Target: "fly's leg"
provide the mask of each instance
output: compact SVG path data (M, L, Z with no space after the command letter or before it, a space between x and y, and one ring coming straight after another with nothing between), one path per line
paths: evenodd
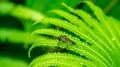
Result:
M60 40L59 39L57 48L59 48L59 47L63 42L64 44L64 42ZM65 43L66 47L67 49L69 44L69 43Z
M58 46L56 47L59 47L62 43L63 42L59 40L58 42Z

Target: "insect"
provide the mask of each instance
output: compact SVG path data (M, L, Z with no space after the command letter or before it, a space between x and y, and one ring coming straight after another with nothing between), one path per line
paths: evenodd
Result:
M66 38L68 37L64 35L60 35L60 37L57 37L59 41L59 42L63 42L71 45L75 45L75 42L74 42L68 38ZM67 47L68 47L68 46L67 45Z

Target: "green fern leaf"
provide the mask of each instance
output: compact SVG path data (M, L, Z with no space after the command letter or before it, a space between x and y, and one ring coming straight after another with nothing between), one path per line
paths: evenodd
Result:
M61 53L49 53L47 54L46 54L42 56L40 56L35 59L31 62L30 66L35 67L41 67L46 66L44 67L49 66L54 66L67 67L79 67L88 66L95 67L96 65L91 62L84 59L78 57L71 54Z
M96 66L99 67L118 67L119 65L120 54L120 34L119 29L120 21L117 20L111 17L105 15L103 11L98 7L89 1L84 1L80 3L84 3L88 5L93 12L94 14L94 16L93 16L86 12L82 10L78 9L74 9L70 7L63 3L64 6L68 9L71 13L66 12L65 11L56 9L51 11L52 12L66 19L67 20L64 20L56 18L47 18L47 17L41 20L34 23L34 24L41 23L52 24L58 26L59 26L76 35L73 36L71 33L66 33L63 29L63 31L52 29L40 29L36 30L31 34L43 34L50 35L54 36L59 37L62 35L66 36L66 37L74 42L75 42L75 45L73 46L68 44L68 43L64 43L59 47L64 48L66 48L66 49L74 52L75 53L79 54L79 56L75 55L75 56L80 58L79 59L81 62L84 58L81 56L83 56L87 58L86 62L88 62L89 63L85 64L86 66L91 67L90 65ZM47 59L40 55L40 57L35 59L36 60L32 62L31 65L33 65L36 67L40 65L40 63L41 65L52 66L64 66L66 67L66 65L62 64L63 63L67 64L69 63L77 67L77 66L80 67L82 66L78 64L77 63L73 64L66 59L64 60L62 56L69 56L69 54L66 55L64 54L61 56L61 52L60 54L56 53L51 53L48 55L44 55L44 56L49 58L48 56L50 55L53 59L51 60L45 60L43 63L41 63L42 59ZM41 46L45 44L47 46L51 46L56 47L58 44L58 39L53 40L49 39L46 40L42 42L40 40L37 46L37 42L30 48L29 53L30 55L30 52L34 47ZM61 63L61 60L57 60L56 55L61 57L61 58L63 62ZM69 45L68 48L65 47L66 44L68 45ZM58 62L59 63L54 63L54 61ZM44 63L45 61L47 62L45 63ZM81 57L82 59L80 59Z
M31 57L30 54L31 50L36 47L41 46L46 46L53 47L57 47L58 45L58 40L54 40L46 39L41 39L43 40L39 40L32 45L29 49L28 54L29 57Z
M82 54L90 58L93 58L96 59L96 57L98 58L102 58L102 60L106 61L108 63L105 59L105 58L103 58L101 55L98 54L96 55L97 52L89 47L89 46L86 46L86 43L83 43L83 42L81 43L79 39L75 37L71 37L71 35L70 34L69 35L63 32L58 30L54 30L54 29L40 29L40 30L37 30L33 32L33 34L47 34L48 35L60 36L60 35L64 35L67 36L70 39L75 42L77 47L75 47L73 48L73 45L72 48L69 47L68 51L70 49L70 50L75 52L79 54ZM101 60L99 60L97 59L101 63ZM88 53L91 52L91 54ZM50 40L49 42L51 42ZM96 55L96 57L94 57ZM40 41L41 42L41 41ZM46 42L45 42L46 43ZM48 42L47 42L48 43ZM65 48L65 47L64 47ZM81 48L82 47L82 48ZM94 56L93 56L94 55Z

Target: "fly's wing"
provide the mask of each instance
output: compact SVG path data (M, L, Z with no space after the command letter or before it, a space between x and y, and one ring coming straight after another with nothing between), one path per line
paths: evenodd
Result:
M71 41L73 40L68 39L69 44L71 45L75 45L75 42Z
M62 41L67 43L71 45L75 45L75 42L74 42L65 36L60 36L60 38Z

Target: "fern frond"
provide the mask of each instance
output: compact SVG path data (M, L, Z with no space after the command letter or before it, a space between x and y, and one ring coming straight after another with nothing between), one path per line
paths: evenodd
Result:
M96 38L96 39L98 39L99 42L102 44L100 46L102 46L103 47L105 45L105 47L103 49L105 49L109 55L110 54L111 56L113 56L113 57L108 57L111 58L111 59L114 58L113 54L116 54L113 51L116 51L117 52L119 50L119 47L118 47L117 46L115 47L116 49L113 49L113 46L110 46L108 41L104 40L104 39L106 39L106 38L103 38L107 36L109 37L109 35L108 36L106 32L108 31L109 34L109 31L106 29L106 26L103 27L103 24L101 24L102 22L99 22L96 19L92 18L92 16L91 16L89 14L82 10L79 10L77 9L77 10L75 10L72 8L68 6L63 3L64 6L67 7L69 11L70 11L75 14L82 18L84 21L86 21L89 25L91 25L94 29L93 32L90 32L88 31L89 33L93 35L89 35ZM111 21L107 21L106 23L108 23L108 24L112 24L112 23L108 23L109 22L113 21L112 19ZM106 33L106 35L102 35L100 33ZM94 9L95 7L93 8L91 5L92 9ZM110 28L112 28L112 25L111 26ZM97 14L98 12L95 13ZM106 30L104 31L105 28ZM99 14L101 14L100 12ZM110 25L108 25L109 27ZM105 48L107 48L107 50ZM110 52L112 52L112 54ZM118 35L115 35L118 36ZM119 44L119 43L116 43ZM119 54L119 51L118 54ZM98 32L96 33L96 32ZM117 41L117 42L119 42ZM116 45L114 44L114 45ZM111 51L109 52L109 51ZM99 16L99 15L98 15ZM106 19L107 19L107 18ZM114 22L115 23L115 22ZM101 30L100 29L101 29ZM111 30L112 31L112 30ZM104 31L104 32L103 31ZM112 36L113 36L113 35ZM104 36L104 37L103 37ZM93 38L94 39L94 38ZM103 46L102 46L103 45Z
M81 45L77 46L77 47L72 47L72 46L69 46L70 50L74 50L74 52L78 53L85 56L87 58L89 59L90 62L92 60L92 61L94 64L100 65L100 67L106 67L106 66L110 66L110 63L108 61L106 61L107 60L100 56L100 57L97 55L90 50L88 49L84 49ZM100 58L98 59L98 57ZM83 51L82 48L83 48ZM89 50L89 51L88 50ZM86 52L87 51L87 52ZM101 58L100 57L101 57ZM103 60L102 60L103 59Z
M67 33L63 31L52 29L37 29L39 30L35 30L32 34L43 34L52 35L58 37L62 35L64 35L70 39L74 41L81 41L80 40L80 39L76 37L74 37L70 34ZM75 39L76 40L74 40L74 39Z
M92 3L88 1L83 2L86 3L88 6L89 4L89 6L93 11L98 20L100 21L101 25L104 29L102 31L105 33L101 33L105 36L106 40L110 43L108 44L112 46L111 47L115 50L116 53L117 51L115 45L113 44L111 40L113 37L110 33L110 29L108 23L105 19L105 15L103 11L98 7L96 6Z
M117 50L119 50L120 48L120 37L118 33L120 31L116 31L115 27L115 23L118 23L116 22L115 22L113 18L109 17L106 16L106 21L110 23L107 23L107 24L109 28L109 32L111 33L112 39L110 39L114 45ZM119 53L118 52L118 54L119 54Z
M76 23L79 27L80 28L84 29L84 33L85 31L84 35L85 34L89 33L89 35L87 35L95 41L97 41L97 45L96 42L92 42L96 45L91 44L93 45L93 46L98 48L104 52L105 53L104 56L106 54L108 57L108 59L111 59L109 60L113 62L111 56L110 58L110 53L108 52L110 52L114 53L112 49L112 48L109 47L109 45L106 45L106 41L105 43L103 39L102 41L103 37L102 38L101 40L101 38L96 32L97 31L93 30L82 21L83 20L78 19L78 17L68 13L61 10L54 10L51 12L53 12L65 18L72 23ZM73 8L69 7L66 5L65 4L63 5L67 7L66 8L70 9L71 12L76 14L83 18L89 25L89 22L94 22L95 20L97 24L98 22L98 21L91 17L89 14L85 13L85 11L79 10L74 10ZM94 26L93 27L94 29ZM103 47L105 48L102 48Z
M50 53L46 54L42 56L38 57L31 62L30 66L33 67L41 67L46 66L44 67L49 66L54 66L67 67L82 67L86 66L95 67L96 65L91 62L84 59L78 57L71 54L61 53Z
M66 20L59 19L55 18L47 18L47 17L33 24L42 23L49 23L54 25L59 26L74 34L74 38L71 33L67 33L63 31L52 29L42 29L36 30L32 33L35 34L41 34L52 35L58 37L62 35L65 35L66 37L76 43L75 44L74 46L67 44L63 43L61 44L63 45L59 47L64 48L66 44L69 45L66 49L74 52L80 55L76 57L83 58L79 60L82 61L82 59L86 59L81 56L82 55L87 58L87 61L85 62L90 62L90 66L92 61L93 65L93 66L102 67L116 67L118 66L120 61L117 59L120 59L120 53L119 55L120 45L120 38L119 25L120 25L119 21L111 17L105 16L104 12L98 7L94 5L94 4L89 1L83 1L83 3L85 3L89 6L92 11L93 9L94 16L92 16L88 13L82 10L76 9L74 9L64 4L63 4L71 13L68 13L62 10L53 10L51 11L58 15L66 19ZM65 64L61 64L61 60L57 60L57 58L53 56L56 59L49 60L46 60L46 63L40 63L43 61L40 59L36 58L36 60L33 65L38 66L41 64L48 66L54 66L52 65L58 66L62 66ZM37 42L30 48L29 53L30 55L30 51L35 47L45 45L45 46L49 46L56 47L58 43L58 39L54 40L47 39L49 40L40 40L43 42L37 43ZM63 62L67 63L72 63L70 62L66 62L67 59L63 60ZM54 60L59 63L54 63ZM60 56L62 59L61 53ZM82 41L82 39L84 40L86 41ZM71 14L72 12L74 14ZM58 55L60 54L55 54ZM45 56L47 57L46 54ZM43 57L38 57L41 58ZM45 57L44 59L46 59ZM52 61L53 63L51 63ZM37 63L39 64L36 64Z
M46 39L42 39L44 40L39 40L36 42L29 48L28 52L28 56L31 57L30 54L31 50L36 47L41 46L46 46L53 47L57 47L58 45L58 40ZM63 44L63 46L64 46L64 45Z
M117 45L113 42L112 41L113 38L115 37L116 38L114 35L113 30L112 32L111 28L109 24L111 24L107 22L112 22L110 20L106 20L106 17L104 13L100 8L89 2L85 2L88 6L89 4L89 6L93 11L95 15L102 25L103 29L104 27L104 32L103 30L104 33L102 33L105 37L107 41L108 41L110 46L114 49L115 54L119 54L119 50L118 45ZM119 57L120 56L116 56L116 60L114 61L118 61L117 60Z
M120 48L120 36L119 31L117 31L116 27L117 25L115 24L119 22L115 22L116 20L111 17L106 17L106 20L110 23L108 23L110 30L110 32L113 37L111 40L112 42L115 46L118 52L117 55L117 59L119 59L120 57L120 53L119 55L120 51L119 52ZM119 60L118 64L120 62ZM118 26L118 28L119 28L119 27Z
M67 22L67 21L55 18L44 18L44 19L40 21L35 23L35 24L38 23L44 22L47 23L53 24L61 27L70 31L71 32L84 39L92 44L98 44L96 42L89 37L88 38L89 35L90 34L85 31L83 30L85 29L83 29L71 24L72 23ZM86 35L85 36L85 34L86 34Z
M76 26L81 26L79 25L85 23L80 19L74 15L69 13L62 10L55 9L57 10L52 10L51 12L56 14L66 19L73 24L78 25Z
M58 30L54 30L54 29L40 29L33 32L33 34L47 34L48 35L60 36L60 35L64 35L66 36L73 41L76 43L76 47L74 47L75 49L70 49L71 51L73 51L79 54L82 54L89 57L89 58L93 58L96 59L96 57L101 59L101 60L104 61L108 63L106 59L99 54L93 48L86 45L86 43L82 42L78 39L79 38L73 37L70 34L67 34L67 33ZM88 53L90 52L91 54ZM78 48L77 46L79 46ZM96 56L95 58L94 56ZM83 47L81 48L81 47ZM79 49L81 49L79 50ZM93 56L93 55L95 55ZM72 46L73 47L73 46ZM69 49L68 49L69 50ZM100 61L100 60L99 60Z

